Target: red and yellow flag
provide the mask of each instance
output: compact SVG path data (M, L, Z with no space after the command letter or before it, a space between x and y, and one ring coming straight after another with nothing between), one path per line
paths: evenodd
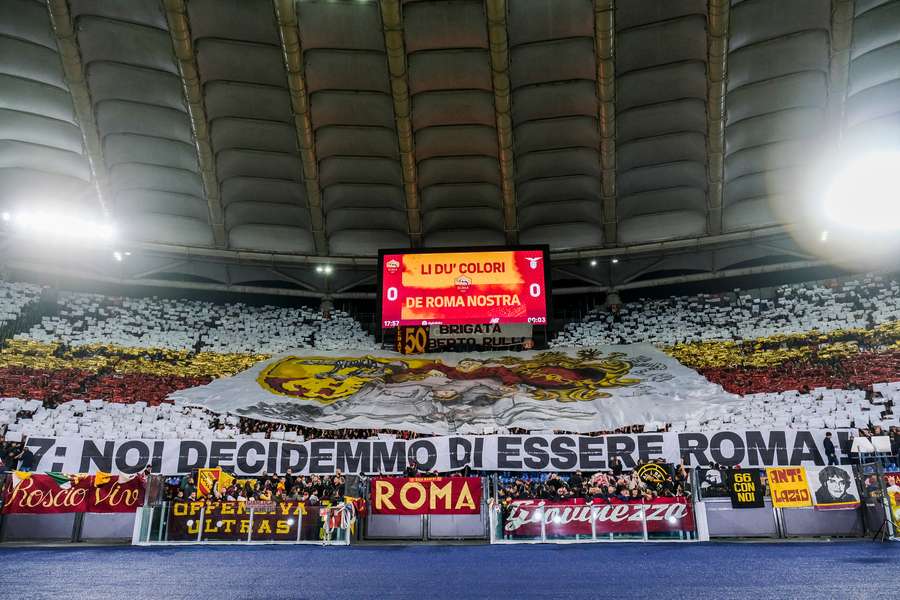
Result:
M218 482L222 472L222 468L216 467L218 468L204 468L198 469L197 488L197 497L203 497L207 496L213 491L214 485Z

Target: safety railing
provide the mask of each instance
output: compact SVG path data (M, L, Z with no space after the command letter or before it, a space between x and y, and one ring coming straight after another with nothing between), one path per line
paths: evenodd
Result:
M516 500L504 505L492 504L490 514L491 543L503 544L526 543L569 543L635 541L641 542L652 541L680 542L698 540L693 504L689 498L662 498L647 502L564 503L540 500Z
M357 521L353 505L343 503L335 506L308 506L299 502L255 502L235 501L199 502L166 502L138 509L132 542L137 545L210 544L299 544L348 545Z

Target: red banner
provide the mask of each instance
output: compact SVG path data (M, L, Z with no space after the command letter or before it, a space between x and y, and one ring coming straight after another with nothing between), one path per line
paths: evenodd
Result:
M594 514L596 535L643 533L643 520L646 520L648 533L693 531L695 526L691 502L683 497L675 498L659 498L645 503L613 500L609 503L597 501L593 506L582 499L574 499L566 501L518 500L512 502L504 524L504 534L513 537L537 538L541 536L541 519L544 523L545 535L549 537L583 535L592 536L591 518Z
M40 514L85 512L98 513L121 513L134 512L143 505L145 488L145 478L139 476L120 482L117 476L100 475L99 477L74 475L70 476L32 473L23 477L19 474L10 474L4 493L3 514L21 513Z
M376 477L371 480L371 505L373 514L411 515L432 514L479 514L481 509L482 488L481 479L476 477L430 477L416 478L394 477Z

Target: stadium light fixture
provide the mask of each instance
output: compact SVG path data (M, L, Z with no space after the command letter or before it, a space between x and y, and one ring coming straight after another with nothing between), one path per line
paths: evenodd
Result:
M123 260L123 254L119 251L114 251L113 254L114 259L118 262L122 262Z
M590 264L591 267L596 267L597 265L598 264L596 259L592 259L589 264Z
M315 271L320 274L323 273L324 269L325 268L321 265L317 265L315 268Z
M849 163L846 168L838 172L825 196L825 214L831 221L849 229L876 232L887 232L900 230L900 151L868 153Z
M62 239L76 239L97 242L109 242L115 239L116 235L115 227L110 223L89 220L62 213L38 211L40 212L3 213L3 220L11 222L15 229L35 237L42 235L46 238L54 241Z
M613 264L617 264L619 263L619 259L614 257L614 258L611 259L611 263Z

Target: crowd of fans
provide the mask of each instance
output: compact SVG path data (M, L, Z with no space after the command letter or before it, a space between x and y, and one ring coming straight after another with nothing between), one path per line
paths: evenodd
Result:
M368 439L377 437L381 435L390 435L400 439L412 439L424 436L415 432L403 430L369 429L355 429L351 428L339 429L322 429L307 427L295 424L273 423L240 416L238 428L242 436L261 434L266 438L275 439L286 439L283 434L295 434L288 439L306 440L319 439ZM223 421L228 417L214 417L213 424L214 428L224 427Z
M198 491L196 475L192 474L166 479L165 500L178 502L193 501L200 499L228 501L260 501L264 502L297 501L310 505L318 505L324 503L336 504L342 501L345 495L345 477L339 472L332 476L297 476L289 471L283 476L273 475L241 479L236 477L233 482L221 489L216 484L205 497Z
M580 346L595 346L626 343L649 343L662 346L711 340L747 340L813 330L828 331L843 329L865 328L900 320L900 281L895 277L872 275L862 279L783 285L771 290L757 290L752 293L736 290L730 293L675 296L664 299L645 299L609 308L596 308L580 322L568 324L552 343L557 347Z
M198 300L151 297L132 298L60 291L57 298L58 314L43 317L42 321L15 338L47 342L62 342L71 346L102 344L129 347L145 347L225 353L275 354L295 349L312 348L319 350L355 349L362 350L374 348L374 341L350 315L340 310L331 311L327 318L317 309L304 306L281 307L268 305L258 306L241 303L220 304Z
M662 462L657 463L668 473L663 480L642 478L638 469L626 471L620 459L613 457L608 470L591 473L576 472L572 474L548 473L526 473L504 474L499 478L498 499L502 504L508 504L514 500L525 499L542 499L547 501L577 499L595 502L609 502L614 500L623 502L640 501L651 501L660 497L682 497L691 495L689 472L683 465L673 465Z
M37 302L41 295L41 287L36 285L18 282L9 282L0 280L0 335L4 334L10 326L15 326L23 315L23 309Z

